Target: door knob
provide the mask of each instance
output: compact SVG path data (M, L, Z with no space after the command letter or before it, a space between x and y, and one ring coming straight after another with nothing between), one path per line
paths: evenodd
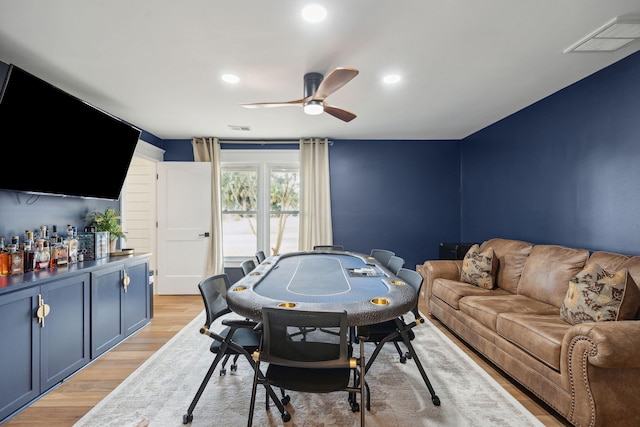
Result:
M206 232L202 234L199 234L200 237L209 237L210 235L210 233L208 232Z

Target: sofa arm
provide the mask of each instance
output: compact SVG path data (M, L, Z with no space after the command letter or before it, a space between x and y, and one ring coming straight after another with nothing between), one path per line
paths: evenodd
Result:
M568 330L563 339L561 354L561 369L564 386L571 392L572 404L568 419L576 425L592 426L613 425L640 425L640 356L640 321L591 322L575 325Z
M431 260L425 262L421 265L417 265L416 270L423 276L423 282L419 297L419 307L425 315L430 313L429 306L432 290L433 281L437 278L443 278L453 280L459 280L462 266L462 260Z

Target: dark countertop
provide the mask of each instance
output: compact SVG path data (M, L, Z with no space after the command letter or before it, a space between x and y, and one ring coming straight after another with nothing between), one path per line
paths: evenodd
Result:
M125 263L129 262L133 259L141 259L150 257L152 253L144 253L122 256L111 256L97 260L88 260L65 266L45 269L13 276L4 276L0 277L0 296L6 294L20 290L42 285L54 280L62 279L73 276L83 274L110 267L116 267Z

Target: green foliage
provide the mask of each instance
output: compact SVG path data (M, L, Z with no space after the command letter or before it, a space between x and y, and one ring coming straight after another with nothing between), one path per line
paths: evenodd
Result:
M107 231L109 232L110 240L114 240L122 237L126 237L126 233L122 231L122 227L119 221L121 217L120 213L114 209L109 207L103 212L96 211L87 216L85 220L99 232Z
M222 210L236 212L240 218L246 218L254 235L257 233L255 226L258 197L258 176L256 172L245 170L223 172L221 186ZM278 230L271 249L274 254L279 253L287 220L293 213L299 211L299 172L295 170L285 169L271 169L270 174L270 208L278 220Z

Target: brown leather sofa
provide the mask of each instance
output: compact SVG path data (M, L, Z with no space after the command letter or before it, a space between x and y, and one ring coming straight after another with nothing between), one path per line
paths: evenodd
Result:
M626 268L636 284L640 284L640 256L633 257L602 251L591 253L587 250L550 245L534 245L521 241L495 238L480 244L481 251L491 247L498 262L495 280L497 287L488 289L461 282L462 260L427 261L416 268L424 278L419 304L422 313L435 317L466 342L576 426L623 426L640 425L640 334L639 309L634 320L603 321L572 324L565 322L559 314L571 279L587 265L597 263L608 272Z

